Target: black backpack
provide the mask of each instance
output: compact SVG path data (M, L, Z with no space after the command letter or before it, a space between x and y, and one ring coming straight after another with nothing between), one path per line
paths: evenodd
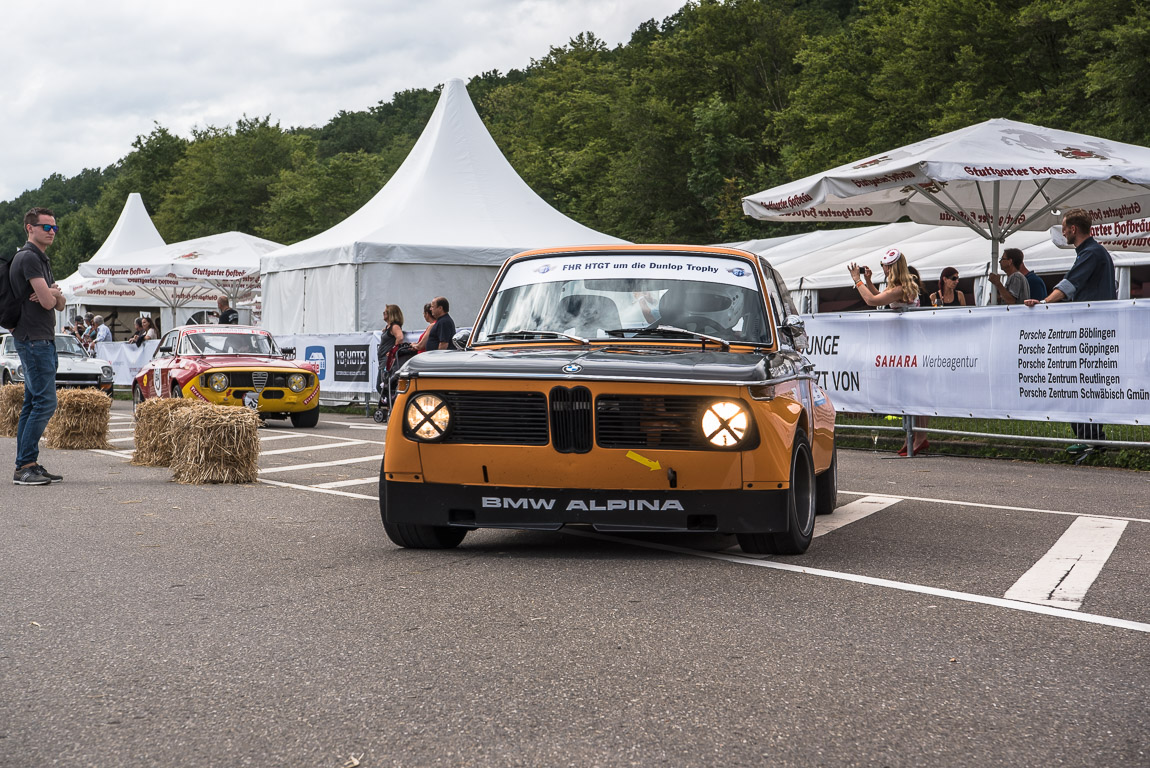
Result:
M10 330L14 329L20 320L25 297L18 296L10 279L10 269L15 256L25 249L21 249L12 254L0 255L0 327Z

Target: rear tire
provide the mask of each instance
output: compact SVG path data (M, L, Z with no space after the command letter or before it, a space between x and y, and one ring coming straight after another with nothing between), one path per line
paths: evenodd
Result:
M133 384L132 393L132 404L133 414L135 414L137 408L144 402L144 398L138 385Z
M311 409L311 410L290 414L290 420L294 428L313 428L317 426L320 413L318 405Z
M811 451L804 431L800 428L796 430L792 452L789 487L786 498L788 530L777 533L754 533L738 534L737 539L744 552L755 554L790 555L804 554L812 541L816 506L815 481Z
M816 515L825 515L833 513L837 505L837 446L832 451L832 460L828 469L821 474L816 476L815 486L816 500Z
M449 549L457 547L464 539L470 529L453 527L398 523L387 522L386 501L386 478L381 461L379 488L379 504L382 523L388 538L396 545L404 548L427 549Z

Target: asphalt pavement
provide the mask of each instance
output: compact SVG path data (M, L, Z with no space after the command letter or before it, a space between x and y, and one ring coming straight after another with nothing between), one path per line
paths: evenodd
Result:
M167 469L130 466L130 407L114 403L116 452L43 450L41 462L67 479L50 487L0 486L0 766L507 766L732 765L811 766L1150 766L1150 473L939 456L907 460L865 451L840 451L840 509L819 521L816 540L802 557L744 557L732 537L483 531L471 533L457 551L398 550L383 534L375 496L384 430L362 416L324 415L317 430L293 430L287 422L262 430L261 483L195 487L173 483ZM3 437L0 450L12 457L16 441Z

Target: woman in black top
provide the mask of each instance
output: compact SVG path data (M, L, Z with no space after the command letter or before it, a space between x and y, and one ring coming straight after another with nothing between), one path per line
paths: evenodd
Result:
M939 290L931 295L932 305L936 307L957 306L966 306L964 294L958 290L959 276L957 269L953 267L947 267L941 272L939 283Z

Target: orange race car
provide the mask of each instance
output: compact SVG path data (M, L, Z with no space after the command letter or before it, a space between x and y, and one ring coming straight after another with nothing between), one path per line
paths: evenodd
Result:
M835 411L803 353L807 336L781 279L764 259L732 248L678 246L612 246L538 250L517 255L504 264L472 331L458 350L431 351L412 358L399 373L398 390L381 469L379 498L384 528L393 542L406 547L441 548L458 546L469 530L485 527L555 530L567 525L588 525L599 531L686 531L734 533L745 552L802 554L812 541L815 514L832 512L836 503Z
M133 385L133 400L136 405L151 397L175 397L196 398L217 405L247 406L267 418L290 418L294 427L315 427L319 419L319 379L314 364L293 360L294 349L280 349L269 332L255 327L224 325L190 325L173 329L164 335L151 361L136 375Z

